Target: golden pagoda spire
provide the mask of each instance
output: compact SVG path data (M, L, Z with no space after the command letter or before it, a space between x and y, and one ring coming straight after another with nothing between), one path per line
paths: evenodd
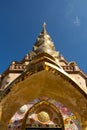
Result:
M37 39L33 47L33 52L37 55L44 52L44 53L48 53L50 55L54 57L58 57L58 53L60 53L56 51L55 48L54 44L50 36L46 30L46 24L44 21L43 26L43 28L41 32L37 38Z

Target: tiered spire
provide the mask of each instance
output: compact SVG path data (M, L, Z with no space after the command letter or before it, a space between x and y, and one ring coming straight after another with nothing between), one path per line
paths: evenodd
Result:
M36 42L34 46L33 51L37 54L39 54L43 52L47 53L54 57L58 57L59 53L60 52L56 52L55 49L54 43L53 43L51 38L49 34L47 33L46 28L46 23L44 22L42 31L41 32L37 38Z

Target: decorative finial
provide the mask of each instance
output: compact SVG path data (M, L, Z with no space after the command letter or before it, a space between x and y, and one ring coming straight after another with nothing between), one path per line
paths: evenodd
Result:
M43 23L43 29L45 33L46 31L46 22Z

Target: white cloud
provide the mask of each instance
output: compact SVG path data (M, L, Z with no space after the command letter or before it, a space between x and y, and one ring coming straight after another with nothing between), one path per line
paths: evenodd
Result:
M73 22L74 25L79 26L80 26L80 20L78 16L76 16L74 21Z

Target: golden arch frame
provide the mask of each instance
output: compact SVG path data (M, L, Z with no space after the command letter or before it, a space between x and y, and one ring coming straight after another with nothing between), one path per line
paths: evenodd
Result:
M44 100L42 101L41 101L35 104L29 109L25 115L24 119L23 120L22 129L25 130L26 118L27 120L28 115L29 115L35 111L35 109L36 109L40 106L45 105L51 107L52 110L53 108L53 112L54 110L57 114L59 118L60 116L62 130L64 130L64 123L62 115L59 109L53 104L45 100Z

